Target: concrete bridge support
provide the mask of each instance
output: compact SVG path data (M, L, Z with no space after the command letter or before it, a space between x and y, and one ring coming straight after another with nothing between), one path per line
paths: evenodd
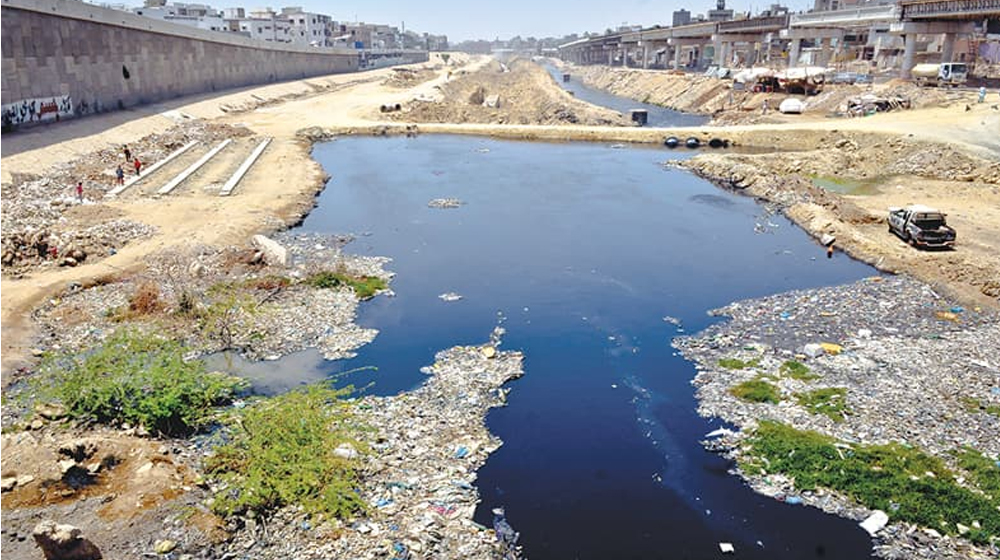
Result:
M912 76L911 71L914 65L914 61L917 39L917 33L912 33L903 36L904 44L903 62L901 68L901 77L908 80Z
M801 39L797 38L791 40L789 51L788 66L789 68L793 68L797 66L801 53Z
M944 33L943 38L941 52L941 63L951 62L954 54L955 34L951 33Z

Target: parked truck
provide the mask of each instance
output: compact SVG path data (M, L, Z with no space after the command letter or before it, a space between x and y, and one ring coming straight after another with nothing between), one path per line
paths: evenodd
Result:
M911 69L911 75L915 82L920 85L955 86L963 85L967 82L968 72L968 66L964 63L948 62L950 63L930 64L918 64Z
M895 234L908 243L917 247L940 248L953 247L956 237L956 231L945 223L945 214L936 209L920 205L914 205L903 208L893 206L889 210L888 221L889 231Z

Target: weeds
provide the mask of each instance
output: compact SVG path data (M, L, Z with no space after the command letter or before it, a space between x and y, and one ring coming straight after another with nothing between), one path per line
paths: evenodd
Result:
M334 389L327 385L315 385L260 402L243 410L233 424L232 442L220 448L205 462L208 472L226 485L226 489L216 495L212 508L221 515L231 515L249 511L265 513L290 504L300 504L308 513L345 517L365 508L356 490L358 479L356 459L349 459L334 453L338 446L346 443L357 449L361 447L354 436L362 429L354 423L349 404L342 399L351 389Z
M781 401L778 387L762 378L757 379L746 381L734 386L730 389L730 393L743 400L760 403L769 402L777 405Z
M203 362L183 360L184 348L177 342L163 339L154 335L124 330L111 337L101 346L87 354L50 356L43 363L37 387L40 397L57 399L63 403L72 417L109 424L129 422L170 436L189 434L203 425L211 414L211 406L227 402L242 385L241 380L220 374L206 373Z
M726 358L718 360L718 365L726 369L739 370L757 367L760 363L758 357L748 361L732 358Z
M377 277L363 276L358 277L349 275L341 272L323 271L310 276L305 280L306 284L316 288L334 288L342 286L349 286L354 290L358 298L362 300L368 299L372 297L378 292L387 288L387 283L382 279Z
M984 403L978 399L971 397L962 397L961 400L963 405L968 412L972 413L985 412L985 413L1000 417L1000 405L989 405Z
M959 534L958 523L968 527L981 526L964 535L974 542L985 543L1000 537L1000 497L996 492L1000 479L1000 467L990 466L987 459L969 449L960 454L959 465L970 473L965 486L956 483L956 473L947 468L942 460L898 443L886 445L849 445L813 431L801 431L774 421L761 421L750 441L749 457L741 460L741 467L748 473L782 473L792 477L800 490L828 488L852 497L869 508L883 510L894 520L914 523L954 535Z
M799 405L805 407L811 414L823 414L830 418L836 422L842 422L846 416L844 414L847 410L847 404L846 400L847 390L843 388L822 388L804 393L796 394L796 399Z
M811 372L807 366L797 361L792 360L788 360L781 365L779 369L779 373L784 376L803 381L813 380L819 378L820 376Z

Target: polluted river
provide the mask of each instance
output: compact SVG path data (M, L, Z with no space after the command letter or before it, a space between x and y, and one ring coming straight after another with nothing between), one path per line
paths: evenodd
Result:
M434 353L457 344L480 344L498 324L507 330L502 346L525 353L525 376L509 384L508 406L490 412L486 425L505 443L480 470L477 482L482 499L474 520L489 526L493 508L504 507L528 558L716 558L720 543L733 543L741 559L869 558L871 541L856 522L758 495L731 473L728 461L703 449L700 440L723 423L699 417L691 381L696 369L670 345L674 337L692 335L718 320L706 313L732 301L792 290L845 283L876 274L873 268L839 254L829 260L821 246L787 220L764 207L664 163L694 153L592 143L534 143L451 136L412 137L345 137L315 146L313 154L332 178L303 224L289 234L352 234L347 252L391 258L393 297L380 296L361 305L357 323L380 333L351 360L324 361L316 351L296 354L245 370L260 392L279 392L299 383L331 376L380 396L414 389L426 379L419 369L434 362ZM449 208L427 204L434 199L455 199Z

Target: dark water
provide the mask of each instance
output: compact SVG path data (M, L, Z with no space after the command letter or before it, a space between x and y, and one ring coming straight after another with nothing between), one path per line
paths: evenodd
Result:
M513 383L508 407L492 411L487 424L505 443L479 473L483 501L476 520L489 524L491 507L505 506L529 557L537 559L610 558L718 558L720 541L733 542L740 559L855 559L869 557L870 541L856 523L758 496L727 472L728 462L702 449L697 440L721 424L698 418L690 382L696 371L669 346L680 329L662 320L666 314L681 319L688 334L710 325L706 311L735 300L793 289L848 282L874 273L872 268L839 255L827 261L821 247L781 217L767 217L752 200L725 192L684 172L660 166L669 153L653 149L615 149L599 144L542 144L442 136L416 138L350 138L316 146L314 156L333 177L301 229L325 233L370 232L347 247L352 252L393 257L395 298L380 297L362 305L359 322L382 331L354 360L312 366L314 375L374 364L380 370L347 377L358 386L373 381L372 392L388 395L422 383L419 367L433 363L434 352L457 344L482 343L501 316L508 331L504 347L525 351L526 376ZM468 203L457 209L431 209L428 200L454 196ZM437 296L452 290L465 298L446 304Z
M549 64L542 65L564 89L573 93L576 98L584 101L620 112L627 117L631 109L645 109L648 113L647 127L673 127L698 126L707 123L709 118L705 116L681 112L654 105L643 103L608 93L599 89L589 87L571 73L570 82L566 83L561 80L564 72Z

